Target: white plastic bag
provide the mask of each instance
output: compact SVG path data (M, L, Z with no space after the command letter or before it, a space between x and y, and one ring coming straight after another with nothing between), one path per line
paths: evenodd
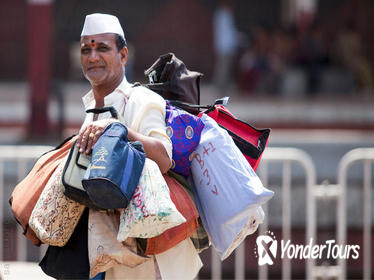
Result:
M126 209L121 209L120 224L117 239L120 242L125 240L129 237L144 238L149 238L157 236L161 234L166 230L174 227L187 221L177 209L170 197L169 189L156 163L146 157L145 164L143 170L138 186L135 191L134 195Z
M231 253L244 239L248 234L252 234L257 228L258 224L262 222L264 215L260 206L268 201L274 194L274 193L263 186L259 178L235 144L227 132L223 129L211 118L204 114L202 117L205 126L202 132L200 143L194 153L191 168L195 194L196 204L204 226L214 247L220 256L221 260L227 258Z

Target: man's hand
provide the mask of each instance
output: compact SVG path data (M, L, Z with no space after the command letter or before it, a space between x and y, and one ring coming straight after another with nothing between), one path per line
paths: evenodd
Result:
M114 122L118 122L118 120L114 119L110 118L112 119L105 119L94 121L83 127L79 133L79 135L77 141L77 147L79 148L79 152L89 154L91 153L93 147L105 129L108 125Z

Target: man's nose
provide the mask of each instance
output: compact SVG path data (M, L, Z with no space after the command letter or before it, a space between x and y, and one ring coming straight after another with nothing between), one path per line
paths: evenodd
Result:
M97 51L96 50L92 50L90 53L89 57L89 61L91 62L95 62L99 60L99 56Z

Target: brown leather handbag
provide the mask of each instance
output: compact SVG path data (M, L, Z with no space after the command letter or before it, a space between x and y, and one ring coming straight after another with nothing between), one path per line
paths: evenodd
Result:
M24 235L35 245L40 245L41 242L29 226L29 219L34 208L45 186L53 173L62 161L68 154L73 143L77 137L71 136L54 149L44 154L39 158L34 166L27 176L17 185L13 191L9 201L14 216L18 223L22 226Z

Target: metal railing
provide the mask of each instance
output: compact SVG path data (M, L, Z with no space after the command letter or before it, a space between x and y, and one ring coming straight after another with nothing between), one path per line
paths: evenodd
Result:
M363 162L363 209L364 207L363 216L363 248L364 252L363 271L363 279L371 279L371 198L372 176L371 167L374 162L374 148L358 148L350 151L344 155L339 164L338 175L338 183L342 190L342 201L339 203L337 217L338 221L343 220L338 231L338 240L339 244L346 245L346 233L347 229L345 219L347 213L346 196L348 168L355 163L359 162ZM342 279L346 279L346 260L342 257L339 261L339 265L342 269Z
M315 168L310 156L302 150L293 148L267 148L266 152L264 153L261 165L260 176L265 186L268 186L268 165L271 163L277 162L282 164L282 230L282 240L291 240L291 193L292 181L291 164L299 164L303 169L305 173L306 205L306 221L312 221L307 223L306 228L306 244L312 236L315 236L316 231L315 216L315 205L308 198L311 196L312 190L316 182L316 173ZM291 279L291 261L287 258L282 259L282 279ZM258 279L268 279L268 270L267 266L261 266L259 269ZM267 229L268 225L267 218L264 223L260 228L260 234L263 234ZM308 259L307 266L307 275L309 275L313 263ZM264 206L265 213L267 213L267 205Z
M309 155L300 149L290 148L276 148L268 147L263 155L259 170L259 174L264 185L267 187L269 183L269 164L274 163L281 163L282 165L282 209L282 236L284 240L291 240L291 204L292 170L291 165L296 164L301 166L305 172L305 185L307 198L311 196L312 189L315 184L316 173L314 165ZM235 250L235 279L240 280L245 279L245 247L244 242ZM315 236L316 230L315 218L315 204L311 203L309 199L306 199L306 216L308 221L310 216L312 223L307 223L306 242L313 236ZM221 263L217 254L212 251L212 264L211 271L212 279L221 279ZM291 264L288 258L282 259L282 279L291 279ZM268 225L268 207L266 203L263 207L265 214L265 218L264 222L259 228L259 234L263 234L267 231ZM259 267L258 279L268 279L268 267L265 265ZM308 261L307 266L308 276L313 264L312 261Z
M312 160L306 153L301 150L290 148L268 148L264 154L259 173L264 185L268 187L268 164L276 162L281 162L283 167L282 176L282 240L291 240L291 163L297 163L304 168L306 179L305 185L306 191L306 244L313 237L313 246L317 236L316 203L319 200L328 200L335 199L337 202L337 214L336 218L337 226L337 244L344 246L346 245L347 219L347 213L346 194L348 175L348 169L355 163L363 163L363 252L363 279L371 279L372 274L371 263L371 230L372 226L371 219L371 207L372 167L374 163L374 148L363 148L351 150L343 156L339 163L337 178L337 184L329 184L326 182L320 185L316 185L316 173ZM329 277L342 279L346 279L346 259L339 257L337 265L329 265L317 266L314 259L310 258L306 261L306 279L312 279ZM235 251L235 279L244 279L245 271L245 266L244 243ZM289 259L285 258L282 261L282 279L291 279L291 265ZM213 279L220 279L221 273L213 270L221 269L218 258L214 253L211 260L215 262L212 268L212 273ZM266 265L259 267L258 279L268 279L268 269ZM268 227L268 217L260 227L259 234L264 234ZM263 205L264 210L267 214L267 205Z

